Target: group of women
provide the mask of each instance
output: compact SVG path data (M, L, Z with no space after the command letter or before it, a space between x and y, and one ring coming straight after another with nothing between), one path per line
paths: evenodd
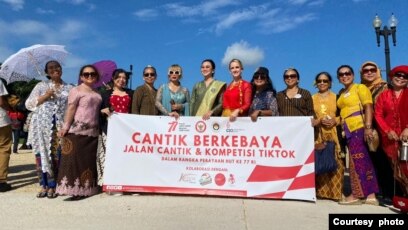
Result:
M98 184L102 186L107 125L109 116L114 112L147 115L167 115L177 118L181 116L199 116L206 120L213 116L226 116L232 123L237 117L248 116L255 122L261 116L312 116L311 124L315 129L315 142L319 143L330 140L335 141L335 156L338 166L336 171L316 176L316 189L318 197L336 200L341 204L368 204L379 205L376 196L380 188L377 180L378 170L372 161L366 143L372 139L374 127L380 131L386 155L390 161L395 177L403 188L404 196L408 195L408 168L397 160L399 142L408 140L408 124L405 117L408 98L407 84L408 66L396 67L390 74L392 85L389 89L381 79L379 68L375 63L367 62L361 68L362 84L354 83L354 71L349 65L340 66L337 70L337 78L344 87L337 96L330 89L334 81L328 72L321 72L315 76L315 85L318 92L312 96L308 90L299 87L300 73L294 68L286 69L282 75L287 88L277 93L274 87L267 68L261 67L256 69L250 82L243 79L243 63L237 59L232 59L228 65L232 80L229 84L215 79L216 65L212 59L204 59L201 64L201 73L204 79L193 86L191 93L180 83L183 75L182 67L176 64L169 67L167 72L168 82L156 89L154 83L157 77L157 70L152 66L146 66L143 70L144 83L133 91L126 88L129 77L123 69L115 70L108 88L97 91L91 87L100 78L97 69L91 65L82 66L79 74L82 84L74 88L61 80L62 70L59 62L51 61L46 64L45 70L50 80L37 84L26 103L28 109L35 111L30 128L29 139L36 157L38 174L42 188L37 197L55 198L57 194L70 196L69 200L75 200L98 193ZM344 133L349 153L349 167L352 192L348 196L343 196L344 170L342 148L339 138ZM375 72L378 76L373 78Z

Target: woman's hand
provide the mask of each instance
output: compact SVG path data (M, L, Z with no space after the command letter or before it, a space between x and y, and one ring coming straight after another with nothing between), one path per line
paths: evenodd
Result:
M364 138L366 142L368 142L372 140L373 138L373 132L371 128L369 129L364 129Z
M235 109L231 114L229 117L229 120L232 122L234 122L238 116L240 111L239 109Z
M390 130L390 131L386 133L388 139L391 140L398 141L399 139L399 138L395 131L394 130Z
M408 128L406 128L401 132L400 139L402 141L408 141Z
M332 118L328 119L323 119L322 118L321 123L324 127L331 128L335 126L336 126L336 120L335 118Z
M311 123L312 127L313 127L317 126L321 124L321 119L317 119L311 118Z
M53 99L55 95L55 90L54 89L50 89L46 91L45 95L47 99Z
M68 130L64 129L60 129L62 130L59 130L58 135L57 133L58 137L63 137L67 134Z
M207 113L203 115L202 119L205 120L211 119L209 118L211 117L213 112L212 111L208 111Z
M55 94L55 91L52 89L48 89L45 93L45 94L39 97L38 100L39 104L43 104L46 101L54 98Z
M256 122L258 117L261 112L261 110L255 110L255 112L254 110L250 116L252 121L255 122Z
M174 117L175 117L176 121L179 117L179 114L176 112L175 111L168 113L169 116Z
M181 104L171 104L171 110L174 111L180 111L182 106Z
M111 112L110 108L107 107L103 109L102 108L101 113L107 115L109 118L111 116Z

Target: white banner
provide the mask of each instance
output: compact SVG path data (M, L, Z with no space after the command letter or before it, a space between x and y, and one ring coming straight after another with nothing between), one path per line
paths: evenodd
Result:
M252 122L249 117L238 118L236 122L230 122L224 117L213 117L205 122L199 117L181 117L177 120L167 116L147 116L127 114L113 114L109 119L103 191L142 192L173 193L284 199L294 199L315 201L314 146L313 129L311 125L310 117L260 117L257 122Z

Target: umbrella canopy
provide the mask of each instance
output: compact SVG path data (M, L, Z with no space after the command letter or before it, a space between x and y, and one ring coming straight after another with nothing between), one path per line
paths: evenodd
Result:
M43 71L45 65L48 61L55 60L61 63L61 65L68 53L63 46L59 45L43 45L37 44L20 50L16 53L7 58L2 65L0 71L0 76L6 80L8 84L12 82L19 81L28 81L34 78L41 79L41 77L45 76L44 69Z
M99 73L100 74L100 78L99 81L94 84L93 87L96 88L103 86L103 85L108 83L112 79L112 75L117 66L115 62L110 60L101 60L103 61L99 61L93 64ZM78 82L79 84L81 83L79 82Z

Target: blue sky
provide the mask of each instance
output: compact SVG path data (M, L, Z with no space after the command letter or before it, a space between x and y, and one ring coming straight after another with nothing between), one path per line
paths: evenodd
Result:
M133 67L132 89L142 83L142 69L147 65L154 65L158 71L157 87L161 84L167 82L167 68L172 64L180 64L183 69L182 84L191 89L194 84L202 79L200 72L200 64L203 59L210 58L216 62L216 79L231 82L227 64L231 58L240 58L244 64L244 79L250 80L254 71L257 66L266 66L270 71L270 75L278 92L285 88L282 77L284 69L295 66L300 72L300 86L314 93L313 80L317 72L328 71L333 75L340 64L349 64L357 71L364 61L371 60L376 62L385 69L384 41L381 37L381 44L378 48L372 23L376 12L386 26L392 12L398 18L397 35L397 46L390 46L391 66L408 64L408 0L402 0L216 0L196 1L186 0L172 1L154 0L136 1L64 0L0 0L0 63L19 49L35 44L56 44L65 45L70 54L65 62L63 80L76 84L79 68L85 64L91 64L101 60L113 60L120 67L128 70L131 63ZM337 92L342 87L335 78L333 90Z

